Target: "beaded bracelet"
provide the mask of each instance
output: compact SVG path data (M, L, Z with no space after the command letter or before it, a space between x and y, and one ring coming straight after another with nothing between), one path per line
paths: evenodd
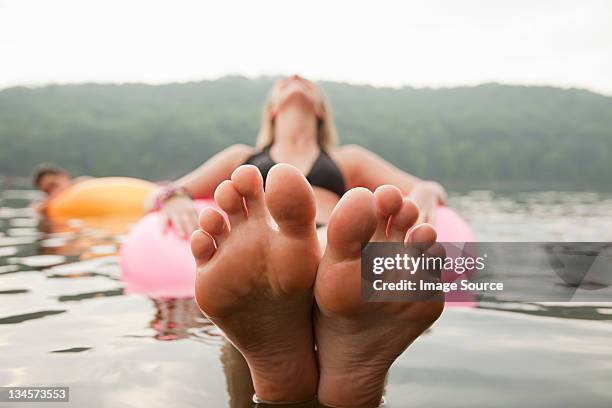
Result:
M183 188L172 184L170 184L161 188L157 191L153 200L152 211L157 211L161 209L167 200L173 197L182 195L187 197L191 199L191 195Z

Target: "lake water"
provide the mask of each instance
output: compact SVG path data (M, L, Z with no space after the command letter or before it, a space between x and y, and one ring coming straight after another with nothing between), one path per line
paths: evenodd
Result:
M125 233L125 225L85 225L75 221L57 225L39 221L26 207L33 192L7 189L0 194L0 386L69 385L71 403L65 406L116 407L252 407L250 379L243 359L198 312L193 300L154 300L141 295L123 294L117 250ZM612 303L590 304L510 304L489 302L474 308L447 308L439 321L401 356L390 371L386 391L389 407L557 407L561 406L612 407ZM472 226L480 241L612 241L612 194L555 192L495 194L487 190L452 194L451 204Z

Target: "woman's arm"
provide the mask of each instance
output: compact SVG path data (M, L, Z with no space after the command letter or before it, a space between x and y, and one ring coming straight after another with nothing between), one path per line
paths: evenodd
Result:
M342 169L347 179L347 188L362 186L373 191L381 185L389 184L398 187L404 195L412 199L421 209L420 222L428 222L433 221L434 212L437 205L446 203L447 196L445 190L439 183L422 180L399 169L370 151L359 146L353 145L347 145L338 149L336 153Z
M213 156L199 167L176 181L174 185L185 190L194 198L208 198L212 197L217 186L223 181L230 178L232 172L250 156L254 150L251 146L237 144L229 147L218 153Z

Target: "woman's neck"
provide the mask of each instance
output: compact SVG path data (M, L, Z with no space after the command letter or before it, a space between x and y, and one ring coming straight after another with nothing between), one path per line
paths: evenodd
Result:
M288 106L277 115L275 122L275 130L274 143L283 150L288 149L309 149L314 147L318 147L317 126L317 120L313 112L302 109L298 107Z

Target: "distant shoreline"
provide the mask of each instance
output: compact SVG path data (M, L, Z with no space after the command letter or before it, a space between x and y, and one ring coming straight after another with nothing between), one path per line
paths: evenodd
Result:
M540 189L583 190L600 189L607 184L612 173L612 98L583 90L536 86L515 86L490 83L471 87L429 89L401 88L379 88L321 81L321 86L330 98L341 143L360 145L419 178L440 181L451 189L491 188L495 190ZM0 174L27 175L38 162L56 162L75 175L84 174L101 176L122 175L151 179L174 179L194 169L214 154L235 143L253 145L259 128L262 104L273 83L273 78L250 79L234 76L217 80L153 86L141 84L117 85L57 85L33 89L13 88L0 91Z

